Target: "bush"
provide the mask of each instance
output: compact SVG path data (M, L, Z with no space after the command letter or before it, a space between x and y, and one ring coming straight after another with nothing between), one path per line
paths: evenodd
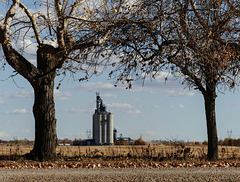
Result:
M140 138L139 139L134 141L133 145L147 145L147 143Z
M208 141L204 141L203 140L202 145L208 145Z
M200 142L196 141L195 144L196 145L200 145Z
M128 145L128 142L124 140L118 140L114 142L114 145Z

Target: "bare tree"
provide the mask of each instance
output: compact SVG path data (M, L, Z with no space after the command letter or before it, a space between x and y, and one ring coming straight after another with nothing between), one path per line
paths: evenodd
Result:
M112 50L116 52L122 52L120 56L121 60L118 63L115 71L121 71L118 80L122 82L127 82L131 87L131 81L136 77L144 78L147 76L154 78L162 71L168 71L179 78L190 87L200 91L204 98L207 128L208 142L208 160L218 160L218 140L216 123L215 102L217 95L217 90L222 91L233 88L237 84L239 72L239 25L237 17L234 15L239 13L237 6L233 5L231 1L211 0L174 0L170 1L166 0L152 0L148 1L144 0L139 3L135 4L138 10L132 13L123 15L123 19L125 19L125 24L117 28L111 40L117 42L118 46L113 45ZM114 70L110 75L114 75Z
M25 156L31 159L46 160L55 159L56 155L57 140L56 125L54 95L54 82L57 72L61 73L67 70L74 72L79 70L86 72L86 77L82 79L87 79L90 66L96 72L95 68L99 65L95 62L103 49L100 45L108 39L108 36L113 27L109 19L113 18L118 12L118 1L115 1L114 6L108 7L107 1L68 0L48 0L27 2L28 6L19 0L13 0L6 3L7 10L6 14L0 22L0 42L7 62L12 66L14 70L28 80L34 90L34 99L33 112L35 120L35 141L33 150ZM31 63L24 51L26 47L36 43L36 64Z

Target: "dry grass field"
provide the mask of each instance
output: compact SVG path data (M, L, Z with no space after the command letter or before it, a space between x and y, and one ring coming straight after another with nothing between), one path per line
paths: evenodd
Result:
M127 146L58 146L57 151L58 155L65 158L99 158L99 157L104 158L138 158L150 159L161 160L178 160L187 159L202 160L206 159L207 150L207 146L203 145L196 146L196 145L182 147L180 146L173 146L155 145L135 146L129 145ZM0 146L0 156L7 156L11 157L23 155L29 152L32 148L32 146ZM219 149L219 160L234 159L240 159L240 147L220 146Z

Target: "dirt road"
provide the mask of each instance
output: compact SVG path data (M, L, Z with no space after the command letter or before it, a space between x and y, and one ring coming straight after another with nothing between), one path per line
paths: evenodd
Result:
M190 181L207 182L212 181L231 182L240 181L240 168L179 168L181 169L176 168L172 169L166 168L167 169L162 168L158 169L140 168L132 169L134 168L116 169L89 169L77 168L75 169L0 169L0 181L12 181L16 182L20 181L42 181L63 182L67 181L76 182L113 182L111 181L120 182L130 182L134 181L139 182L162 181L166 181L173 182L171 181L181 182Z

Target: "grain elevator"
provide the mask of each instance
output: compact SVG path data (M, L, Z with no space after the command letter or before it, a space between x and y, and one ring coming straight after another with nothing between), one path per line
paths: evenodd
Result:
M99 93L97 93L96 96L96 107L95 112L93 115L93 136L94 144L97 145L112 145L114 144L113 125L113 115L109 112L106 111L106 106L104 105Z

